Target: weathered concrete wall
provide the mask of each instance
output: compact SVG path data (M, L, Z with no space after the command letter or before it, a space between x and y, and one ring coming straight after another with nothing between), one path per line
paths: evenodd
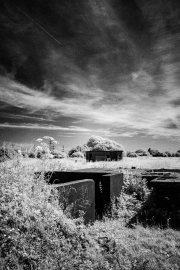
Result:
M66 171L64 172L60 171L60 172L56 171L52 173L47 171L45 175L49 184L57 184L66 183L79 180L88 179L93 179L95 184L95 204L96 216L102 216L103 213L106 208L106 207L114 197L118 197L120 194L122 188L123 182L123 174L118 171L102 169L83 169L85 170Z
M95 185L93 180L89 179L85 179L83 180L82 180L71 182L61 184L51 185L55 188L58 189L59 197L59 201L64 209L64 210L68 208L72 216L72 217L76 218L80 217L82 210L84 213L84 219L85 223L95 222Z
M166 175L167 177L170 176L171 173L167 172L160 172L156 171L158 172L151 172L143 173L141 176L142 178L147 180L147 184L149 188L151 188L151 184L150 184L152 180L159 178L161 176L162 176Z

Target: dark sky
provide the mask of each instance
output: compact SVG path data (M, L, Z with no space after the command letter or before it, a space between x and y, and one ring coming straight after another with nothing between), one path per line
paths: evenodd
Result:
M59 141L69 147L84 143L92 135L98 135L111 138L123 144L128 150L132 149L153 147L165 149L179 150L180 132L179 134L180 119L180 1L160 0L58 0L21 0L11 1L0 1L0 38L1 42L0 51L0 142L7 141L29 142L43 135L52 135Z

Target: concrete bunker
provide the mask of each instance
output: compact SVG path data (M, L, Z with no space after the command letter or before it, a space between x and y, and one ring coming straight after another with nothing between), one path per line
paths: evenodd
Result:
M53 184L56 188L60 184L68 183L70 184L75 181L81 180L86 181L83 179L91 179L94 181L95 189L94 194L95 192L95 206L96 218L101 217L113 198L117 198L120 194L123 184L123 174L118 171L102 169L96 169L92 168L94 169L86 169L70 171L63 171L47 172L45 173L45 177L47 180L49 184Z
M174 205L179 205L180 203L180 173L172 172L168 175L166 174L151 181L150 184L150 185L156 192L157 199L160 205L167 205L168 207L168 208L173 206Z

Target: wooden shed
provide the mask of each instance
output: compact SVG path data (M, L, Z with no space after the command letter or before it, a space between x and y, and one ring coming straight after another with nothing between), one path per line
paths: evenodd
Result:
M121 150L117 150L119 151L86 151L86 161L93 161L91 162L100 161L116 161L122 159L123 155L123 151Z

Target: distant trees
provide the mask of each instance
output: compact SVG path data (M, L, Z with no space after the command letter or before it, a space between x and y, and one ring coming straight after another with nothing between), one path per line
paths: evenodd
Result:
M160 157L180 157L180 150L176 152L172 153L169 151L161 152L158 150L149 148L148 151L142 150L144 149L139 149L134 152L132 151L127 151L127 152L126 156L129 157L147 156Z
M89 150L89 147L85 144L82 146L78 146L69 150L68 155L70 157L77 157L75 153L78 153L76 152L81 153L82 153L83 157L85 156L85 152Z
M162 156L162 153L161 153L157 150L149 148L148 151L150 154L151 155L154 157Z
M139 156L150 156L151 154L147 151L140 149L136 150L135 153Z
M79 152L74 152L71 157L76 158L84 158L84 154L82 152L78 151Z
M129 157L134 158L138 156L135 152L127 151L127 157Z

